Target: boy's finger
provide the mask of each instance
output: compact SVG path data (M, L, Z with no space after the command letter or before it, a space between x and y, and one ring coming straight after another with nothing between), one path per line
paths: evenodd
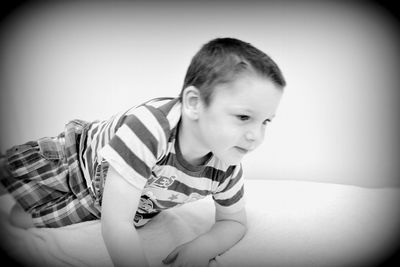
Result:
M209 263L208 267L218 267L219 266L218 262L214 259L212 259Z
M169 264L173 262L174 262L177 257L179 253L178 249L177 248L175 249L163 260L161 261L165 264Z

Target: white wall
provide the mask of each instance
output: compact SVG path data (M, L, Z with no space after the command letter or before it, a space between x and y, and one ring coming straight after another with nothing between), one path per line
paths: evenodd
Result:
M57 135L63 128L64 123L73 118L91 119L104 119L121 110L156 96L175 96L179 93L185 72L191 58L202 44L215 37L231 36L250 42L270 55L281 67L288 83L278 114L267 133L265 143L244 161L248 178L283 179L299 179L370 186L400 186L397 163L399 158L398 141L399 132L398 111L399 104L398 95L399 44L397 22L383 9L373 4L330 4L326 2L284 1L278 3L245 1L244 5L237 2L200 3L171 2L146 4L119 2L100 4L94 2L33 5L18 9L10 19L2 24L0 93L1 131L0 147L3 151L11 145L46 136Z

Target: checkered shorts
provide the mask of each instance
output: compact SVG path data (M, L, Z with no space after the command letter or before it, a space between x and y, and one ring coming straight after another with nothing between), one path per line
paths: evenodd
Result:
M24 209L32 215L33 223L38 227L59 227L71 224L100 218L100 211L94 206L95 199L88 188L80 167L78 157L80 138L88 123L75 119L66 125L65 131L56 137L48 137L13 147L6 152L6 156L0 157L0 182Z

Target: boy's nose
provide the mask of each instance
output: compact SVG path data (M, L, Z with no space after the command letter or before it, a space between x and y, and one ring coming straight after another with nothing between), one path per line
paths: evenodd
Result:
M254 129L247 131L245 134L245 138L248 142L253 143L257 143L256 145L260 143L262 141L263 137L263 133L264 133L262 129Z
M251 141L252 142L256 140L256 138L253 132L249 131L245 134L245 137L247 141Z

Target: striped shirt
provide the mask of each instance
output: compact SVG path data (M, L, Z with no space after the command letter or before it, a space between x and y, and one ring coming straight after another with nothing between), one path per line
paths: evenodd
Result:
M139 226L147 222L153 216L163 210L174 207L212 195L216 208L222 212L229 213L236 212L244 206L243 193L243 178L241 165L233 166L226 165L211 154L204 165L198 166L191 165L183 157L180 150L177 131L181 116L181 104L178 98L163 98L152 100L141 105L134 107L123 113L117 114L108 120L93 122L87 131L86 137L81 144L81 164L87 184L91 189L97 199L98 209L101 205L101 201L107 169L110 164L128 183L142 191L139 207L135 217L135 224Z

